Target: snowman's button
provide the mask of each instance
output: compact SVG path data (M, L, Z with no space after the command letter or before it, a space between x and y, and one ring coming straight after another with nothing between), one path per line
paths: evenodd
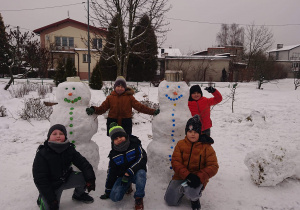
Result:
M73 106L72 108L71 106L70 110L74 110Z
M71 131L68 133L71 135L74 133Z
M175 142L175 139L173 139L172 142Z
M70 115L74 114L72 113L74 112L69 112Z
M171 155L168 156L171 157Z
M176 106L176 103L173 105Z
M70 120L73 120L73 117L70 117Z
M73 124L68 125L71 127L73 127Z
M169 168L172 169L172 167Z
M175 127L175 124L173 124L173 127Z

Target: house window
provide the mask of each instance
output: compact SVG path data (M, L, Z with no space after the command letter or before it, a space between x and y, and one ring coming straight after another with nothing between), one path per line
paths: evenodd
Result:
M88 54L83 54L83 63L88 63Z
M93 41L93 47L92 45L93 49L102 49L102 39L100 38L94 38Z
M74 37L55 37L55 45L58 47L62 47L60 46L67 47L74 47Z

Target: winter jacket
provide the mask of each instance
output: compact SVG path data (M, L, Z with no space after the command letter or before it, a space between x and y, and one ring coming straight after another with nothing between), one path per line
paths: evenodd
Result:
M46 199L50 203L56 199L55 190L59 188L66 181L73 170L71 166L73 164L82 171L84 177L86 181L92 180L96 179L93 169L91 165L80 153L75 150L75 145L69 142L69 147L61 153L57 153L48 146L48 141L44 141L44 145L40 145L38 149L34 160L32 169L33 173L34 182L39 191Z
M132 108L133 108L138 111L145 114L153 115L156 109L152 109L144 105L137 101L133 95L135 91L131 88L126 88L125 92L124 93L120 95L113 91L111 93L102 104L98 107L93 106L94 109L96 114L100 115L104 113L109 109L108 117L107 121L107 130L108 132L110 123L114 121L124 128L127 134L131 134L132 122L131 120L132 116Z
M212 98L201 97L198 101L193 100L188 102L188 106L192 115L193 116L197 114L200 116L200 120L202 124L202 131L206 130L212 127L212 122L210 116L210 107L219 103L222 101L222 96L218 90L217 91L216 89L214 93L212 93L214 97Z
M110 193L111 190L114 184L118 177L123 177L125 173L128 173L130 176L135 175L138 170L142 169L146 171L147 171L147 166L146 168L147 160L147 155L145 151L142 147L141 142L136 136L130 135L129 138L130 144L127 150L123 152L115 151L117 150L112 149L109 154L109 165L107 177L106 181L105 190L106 193Z
M184 180L191 173L195 174L199 177L201 182L205 187L209 180L209 178L213 177L217 172L219 167L216 154L211 144L214 143L213 139L205 135L201 135L198 141L193 143L188 140L186 136L185 139L179 141L175 147L172 157L171 161L172 167L175 173L172 179L175 180Z

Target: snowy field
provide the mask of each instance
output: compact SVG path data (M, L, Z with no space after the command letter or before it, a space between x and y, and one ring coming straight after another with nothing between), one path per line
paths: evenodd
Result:
M293 79L285 79L263 85L263 90L256 89L257 83L239 83L236 90L234 106L234 113L231 112L231 103L229 83L216 83L216 87L223 96L223 101L218 105L214 107L211 113L213 124L211 137L216 141L213 145L217 155L220 167L217 175L210 180L200 200L203 209L214 210L300 210L300 179L288 178L273 187L258 187L252 181L247 167L244 163L245 158L248 153L260 149L270 149L276 146L298 153L300 152L300 90L294 90ZM38 192L33 182L32 173L32 165L37 147L44 142L50 125L49 121L45 120L39 121L31 119L30 121L22 120L18 115L24 106L22 98L12 98L9 92L4 90L7 80L0 79L0 106L6 107L8 116L0 118L0 210L24 209L29 210L38 209L36 202ZM106 121L104 116L99 116L98 132L92 138L99 146L100 160L97 173L96 190L91 192L96 202L89 204L77 203L71 200L72 190L64 191L60 209L134 209L134 203L133 195L127 196L119 203L114 203L109 200L100 200L98 196L103 195L108 161L107 156L110 149L110 140L106 135ZM145 209L157 210L172 209L190 209L190 203L184 198L180 207L169 207L165 205L163 198L168 183L157 182L151 178L151 173L148 173L148 181L146 187L146 196L144 200ZM152 116L136 113L133 119L133 134L141 138L145 150L152 139ZM134 95L139 100L143 100L146 96L151 101L157 103L158 88L149 85L145 83L139 83L140 92ZM98 105L105 99L103 92L92 90L92 103ZM47 100L55 100L55 87L53 93L46 96ZM37 97L37 93L32 91L25 98ZM204 96L211 97L209 93L203 90Z

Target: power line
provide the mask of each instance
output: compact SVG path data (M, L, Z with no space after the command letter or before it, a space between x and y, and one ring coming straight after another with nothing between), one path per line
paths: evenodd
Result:
M61 7L72 6L82 4L86 2L82 2L80 3L71 4L65 5L55 6L49 7L33 8L24 9L12 10L0 10L0 12L12 12L25 11L38 10L45 9L49 9Z
M180 21L187 22L198 23L203 24L218 25L225 24L227 23L211 22L200 21L194 20L190 20L174 18L165 18L167 19ZM267 26L274 27L291 26L300 26L300 23L295 23L297 24L272 24L274 25L270 24L271 25L265 24L254 24L255 25L253 26ZM249 26L253 25L252 24L236 23L236 24L240 25Z

